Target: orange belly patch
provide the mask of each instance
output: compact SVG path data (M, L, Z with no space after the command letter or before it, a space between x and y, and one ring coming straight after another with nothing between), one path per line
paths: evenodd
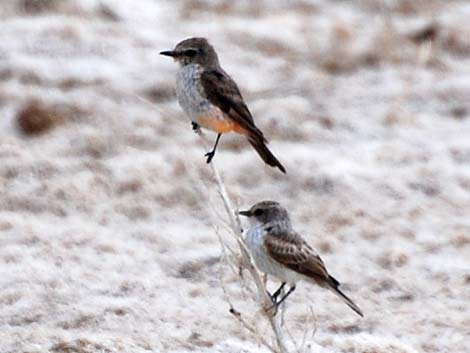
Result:
M197 123L204 128L209 129L218 133L227 133L233 131L238 132L236 133L244 134L244 130L240 125L235 122L225 118L219 118L212 115L204 115L199 117Z

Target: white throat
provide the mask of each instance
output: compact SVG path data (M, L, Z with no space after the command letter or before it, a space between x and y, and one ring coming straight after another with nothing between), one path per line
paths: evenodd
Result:
M249 217L248 220L251 228L260 228L264 226L264 223L260 222L257 218L253 217Z

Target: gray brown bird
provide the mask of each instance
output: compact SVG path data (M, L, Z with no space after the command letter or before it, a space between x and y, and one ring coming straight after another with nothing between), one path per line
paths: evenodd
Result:
M278 203L273 201L264 201L256 204L246 211L238 212L242 215L248 217L251 226L245 234L246 243L259 270L273 276L282 282L281 287L271 296L276 307L280 305L295 289L296 283L302 279L330 290L339 297L354 311L362 317L363 313L356 304L339 289L340 283L328 273L324 263L318 254L292 227L287 210ZM290 287L286 294L277 302L277 298L287 283Z
M244 101L237 85L227 73L220 66L217 54L214 49L205 38L194 37L184 40L177 44L174 50L160 52L161 55L173 57L179 64L176 81L176 93L180 105L189 117L195 131L202 127L218 133L212 152L206 153L208 164L214 156L220 138L223 133L234 132L244 135L266 164L278 168L285 173L285 169L278 160L266 146L267 142L261 130L255 124L252 116Z

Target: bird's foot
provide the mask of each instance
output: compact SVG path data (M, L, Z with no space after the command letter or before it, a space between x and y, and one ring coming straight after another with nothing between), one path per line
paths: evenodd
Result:
M266 308L265 307L266 312L272 314L270 315L275 316L277 314L278 308L282 305L285 300L295 289L295 285L290 288L286 294L282 296L282 298L278 300L279 295L284 292L284 288L286 284L284 281L279 288L271 295L269 292L267 293L271 300L272 304Z
M278 293L274 293L272 294L268 291L266 291L267 294L271 300L272 304L276 304L277 303Z
M278 306L277 299L277 295L275 296L268 292L270 291L266 291L267 294L270 299L270 302L266 302L264 306L264 308L265 312L273 316L275 316L277 313Z
M277 302L273 301L272 302L270 305L266 305L264 308L265 312L270 315L274 317L277 314L278 310L278 306L279 306ZM271 299L272 300L273 300L272 296Z
M281 293L284 293L284 288L286 284L284 281L279 288L271 295L270 295L274 303L278 302L277 301L277 299Z
M191 122L192 128L195 133L199 135L201 134L201 130L200 125L194 122Z
M212 160L215 155L215 151L212 151L205 154L206 159L206 163L209 164Z
M277 302L278 297L280 293L281 292L276 292L274 293L270 296L273 303L276 304Z

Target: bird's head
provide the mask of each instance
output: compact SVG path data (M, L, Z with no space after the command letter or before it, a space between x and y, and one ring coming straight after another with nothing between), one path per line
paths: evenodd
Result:
M214 49L205 38L199 37L192 37L179 42L173 50L159 52L161 55L173 57L173 59L181 65L198 64L207 67L218 64L218 58Z

